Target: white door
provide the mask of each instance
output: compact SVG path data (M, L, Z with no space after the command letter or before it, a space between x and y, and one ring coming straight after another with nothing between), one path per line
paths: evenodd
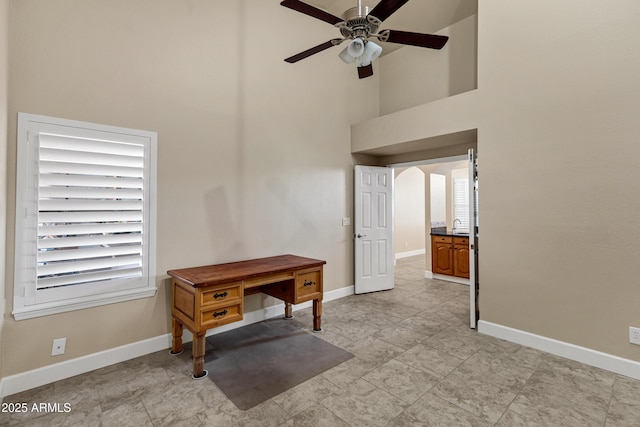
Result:
M470 327L475 329L477 324L479 314L478 305L479 288L478 271L478 234L479 230L478 209L478 185L477 162L477 154L471 148L468 155L469 161L469 234L469 241L470 249L469 254L470 270Z
M354 210L355 294L393 289L394 285L393 215L393 169L381 167L355 166Z

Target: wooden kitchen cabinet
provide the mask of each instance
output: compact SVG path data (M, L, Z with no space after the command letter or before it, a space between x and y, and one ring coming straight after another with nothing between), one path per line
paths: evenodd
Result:
M453 238L450 236L432 236L432 267L433 273L439 274L452 275L454 274L453 243Z
M467 238L454 237L453 245L454 269L453 275L457 277L468 278L470 277L469 266L470 253L469 248L469 239Z
M436 235L432 237L432 269L433 273L453 276L464 278L469 278L469 241L468 237L451 236Z

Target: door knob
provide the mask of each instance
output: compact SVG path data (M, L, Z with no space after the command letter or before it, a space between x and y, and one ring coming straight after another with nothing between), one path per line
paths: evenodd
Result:
M364 234L357 234L356 237L359 238L365 237L368 235Z

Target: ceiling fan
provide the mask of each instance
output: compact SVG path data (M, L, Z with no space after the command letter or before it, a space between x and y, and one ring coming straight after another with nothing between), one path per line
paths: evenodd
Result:
M341 18L299 0L284 0L280 4L286 7L329 23L333 25L339 29L343 37L333 39L285 59L289 63L294 63L346 41L350 40L349 45L338 56L346 63L356 63L360 79L373 75L373 68L371 62L379 56L382 51L381 47L368 39L375 36L379 41L436 49L441 49L448 42L448 37L439 35L427 34L386 29L378 31L379 25L410 0L382 0L371 10L366 6L362 7L362 1L358 0L357 6L345 11Z

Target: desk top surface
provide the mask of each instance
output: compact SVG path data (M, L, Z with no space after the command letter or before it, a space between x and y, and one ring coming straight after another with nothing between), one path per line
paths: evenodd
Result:
M308 258L292 255L282 255L278 256L256 259L212 265L173 270L167 272L170 276L196 287L208 286L225 283L232 281L241 280L267 275L299 270L313 267L322 266L326 261Z

